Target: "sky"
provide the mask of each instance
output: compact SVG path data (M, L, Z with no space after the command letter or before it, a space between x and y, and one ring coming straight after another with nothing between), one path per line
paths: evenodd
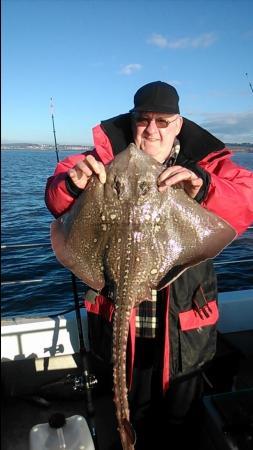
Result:
M180 110L182 115L196 122L225 142L253 142L253 93L250 86L253 81L253 1L221 0L178 1L162 0L41 0L2 0L2 142L24 142L54 144L52 125L52 112L54 117L57 142L61 144L92 145L92 128L103 120L129 111L133 106L133 98L137 89L148 82L159 80L175 85L180 97ZM53 110L49 100L53 97Z

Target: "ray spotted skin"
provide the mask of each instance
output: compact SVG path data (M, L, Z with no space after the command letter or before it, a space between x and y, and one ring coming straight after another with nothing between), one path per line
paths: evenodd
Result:
M235 238L235 231L223 220L203 208L179 187L171 187L162 193L158 191L157 178L165 168L150 156L145 154L131 143L128 148L119 154L106 168L106 183L102 184L96 176L92 176L87 187L77 200L70 211L52 223L51 230L52 246L58 260L91 288L101 290L105 285L109 289L115 308L113 320L113 371L114 399L119 432L123 450L134 450L135 434L130 423L126 374L126 354L130 316L134 307L144 300L151 300L151 289L161 289L177 278L185 269L215 256Z

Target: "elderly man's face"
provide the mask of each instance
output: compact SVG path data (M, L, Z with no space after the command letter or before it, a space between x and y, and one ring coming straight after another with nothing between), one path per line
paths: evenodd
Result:
M151 156L159 162L163 162L170 154L175 138L179 134L182 124L182 117L177 114L170 114L146 112L142 112L133 116L133 128L134 138L136 146Z

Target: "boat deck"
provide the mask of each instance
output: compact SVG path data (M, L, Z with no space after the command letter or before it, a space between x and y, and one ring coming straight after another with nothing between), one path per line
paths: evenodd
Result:
M39 360L33 358L29 359L2 362L2 383L4 390L4 398L2 410L2 432L1 436L3 450L29 450L29 431L34 425L47 422L51 414L55 412L63 412L67 418L76 414L84 416L88 421L85 393L78 391L74 391L71 385L66 382L66 374L76 375L79 369L75 365L80 363L79 355L61 356ZM204 402L206 413L206 421L202 431L204 436L201 450L248 450L246 436L242 443L232 447L222 429L213 418L214 398L217 404L217 398L225 393L232 396L235 392L248 391L247 398L249 402L253 402L253 331L248 331L236 333L229 333L219 340L218 352L213 364L206 371L209 381L215 386L212 388L207 386ZM112 396L111 374L109 369L92 360L92 371L98 379L98 385L93 389L94 416L98 445L97 450L115 450L121 448L118 443L118 436ZM59 365L61 359L61 369L50 365L52 361ZM170 443L170 450L181 450L176 444L173 448ZM155 450L159 450L163 448L158 444ZM213 421L213 427L209 427Z
M66 418L75 415L80 415L88 419L86 394L82 391L73 389L73 382L69 382L68 376L80 375L80 370L72 366L79 362L79 354L67 357L50 358L50 362L46 362L47 367L45 371L41 371L40 363L36 367L34 359L14 361L9 361L2 363L2 376L5 394L2 405L2 432L1 437L3 450L29 450L29 432L34 425L48 422L49 417L56 412L62 412ZM95 427L99 450L108 450L113 447L118 438L112 393L108 370L101 373L100 367L96 370L99 380L99 385L94 390L92 394L95 421ZM60 364L65 368L60 370L52 366Z
M2 450L29 450L29 431L35 425L42 423L47 423L49 418L53 413L58 412L64 413L65 417L70 417L76 415L87 416L84 400L75 398L71 399L70 398L62 400L58 399L51 399L48 406L43 406L36 402L36 399L9 399L4 402L4 415L2 427L3 431L2 444ZM96 412L96 428L99 450L107 450L114 447L113 445L117 438L117 434L116 427L111 400L110 396L103 396L94 401Z

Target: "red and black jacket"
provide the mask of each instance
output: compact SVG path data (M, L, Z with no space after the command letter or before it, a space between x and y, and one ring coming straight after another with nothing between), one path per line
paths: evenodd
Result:
M216 278L211 260L187 270L163 292L164 298L159 324L163 331L162 381L164 391L168 386L169 380L197 369L214 356L216 345L216 326L218 318ZM201 205L227 221L240 234L253 222L253 173L233 163L230 150L219 140L198 125L184 118L182 128L178 138L180 142L180 151L176 164L189 168L204 180L203 186L196 199ZM93 129L95 149L91 153L106 165L133 140L130 114L124 114L102 122ZM67 171L80 160L85 158L86 154L71 156L58 164L53 176L48 179L45 196L47 207L57 218L71 207L80 191L76 189L67 175ZM85 302L93 324L91 331L93 349L107 360L111 356L111 320L113 316L113 304L101 295L96 298L95 305ZM135 311L133 311L130 327L129 340L129 369L132 374L135 343Z

